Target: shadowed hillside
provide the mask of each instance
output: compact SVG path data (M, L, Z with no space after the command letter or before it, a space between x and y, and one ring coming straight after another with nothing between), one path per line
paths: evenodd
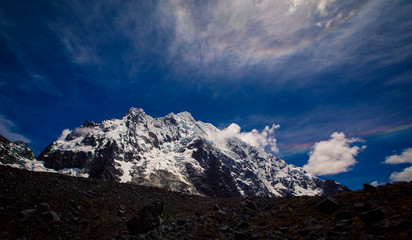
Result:
M364 190L349 192L327 197L262 198L258 197L219 199L187 195L158 188L72 177L51 173L39 173L0 166L0 239L184 239L369 239L409 239L412 235L412 183L398 183L375 188L367 184ZM149 205L156 201L164 202L163 222L149 231L131 236L125 224L138 213L142 214L145 205ZM154 221L149 218L142 221Z

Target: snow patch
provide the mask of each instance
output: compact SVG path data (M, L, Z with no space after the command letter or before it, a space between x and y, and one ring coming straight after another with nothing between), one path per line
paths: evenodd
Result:
M131 172L132 168L135 165L131 162L127 162L123 161L115 160L116 163L120 165L120 168L123 172L123 174L124 175L120 176L120 182L124 183L132 180Z

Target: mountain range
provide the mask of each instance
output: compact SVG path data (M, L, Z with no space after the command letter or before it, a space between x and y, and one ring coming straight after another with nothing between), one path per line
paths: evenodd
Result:
M22 142L11 142L4 138L0 138L0 160L3 164L30 170L56 172L70 175L159 187L173 191L217 197L266 196L328 195L349 190L347 187L332 180L322 180L299 167L289 164L260 148L249 144L235 136L229 136L211 124L195 120L189 112L171 113L165 117L153 118L140 109L132 107L121 119L112 119L96 123L87 121L74 130L64 130L60 138L49 144L41 154L36 158L28 145Z

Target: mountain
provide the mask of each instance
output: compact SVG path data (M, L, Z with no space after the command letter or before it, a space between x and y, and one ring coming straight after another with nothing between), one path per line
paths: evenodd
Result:
M65 130L60 138L52 143L39 155L38 160L43 161L46 167L57 170L70 169L79 169L87 177L113 181L127 182L143 185L160 187L175 191L219 197L256 196L317 195L326 193L323 186L327 187L328 194L348 189L342 185L334 182L325 182L299 167L291 165L259 148L252 146L237 138L225 136L222 131L210 124L194 120L190 113L186 112L175 114L171 113L165 117L153 118L145 113L142 109L132 108L120 119L105 120L98 124L87 121L73 131Z
M45 167L44 162L37 160L35 155L32 150L26 142L18 141L12 142L0 135L0 165L10 166L16 168L23 169L31 171L40 172L45 172L58 173L71 176L82 177L86 177L89 175L85 173L86 169L68 168L60 169L57 171L53 169Z
M21 142L23 141L18 141L12 142L0 135L0 165L6 165L11 166L17 168L29 170L34 171L48 171L40 161L36 161L36 157L32 150L27 143Z

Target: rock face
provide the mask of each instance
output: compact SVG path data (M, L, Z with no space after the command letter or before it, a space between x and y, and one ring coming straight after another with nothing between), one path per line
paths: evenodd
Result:
M11 164L18 163L16 164L23 162L27 160L35 160L36 157L29 146L25 143L20 141L12 142L0 135L0 159L3 164Z
M334 181L330 179L326 179L323 184L323 185L322 189L323 195L332 195L343 192L350 191L347 187Z
M187 112L175 114L172 113L164 117L156 118L146 115L142 109L131 108L125 116L121 119L106 120L98 124L87 121L82 125L49 145L40 155L37 159L45 162L45 166L56 170L67 169L80 169L92 178L124 182L130 182L142 185L162 187L170 190L218 197L261 196L314 195L340 192L347 189L342 185L322 180L307 172L301 168L290 165L278 158L246 143L235 137L228 138L218 129L210 124L197 121Z
M36 161L36 157L32 150L28 145L28 144L21 141L12 142L0 135L0 164L33 171L47 171L42 162Z

